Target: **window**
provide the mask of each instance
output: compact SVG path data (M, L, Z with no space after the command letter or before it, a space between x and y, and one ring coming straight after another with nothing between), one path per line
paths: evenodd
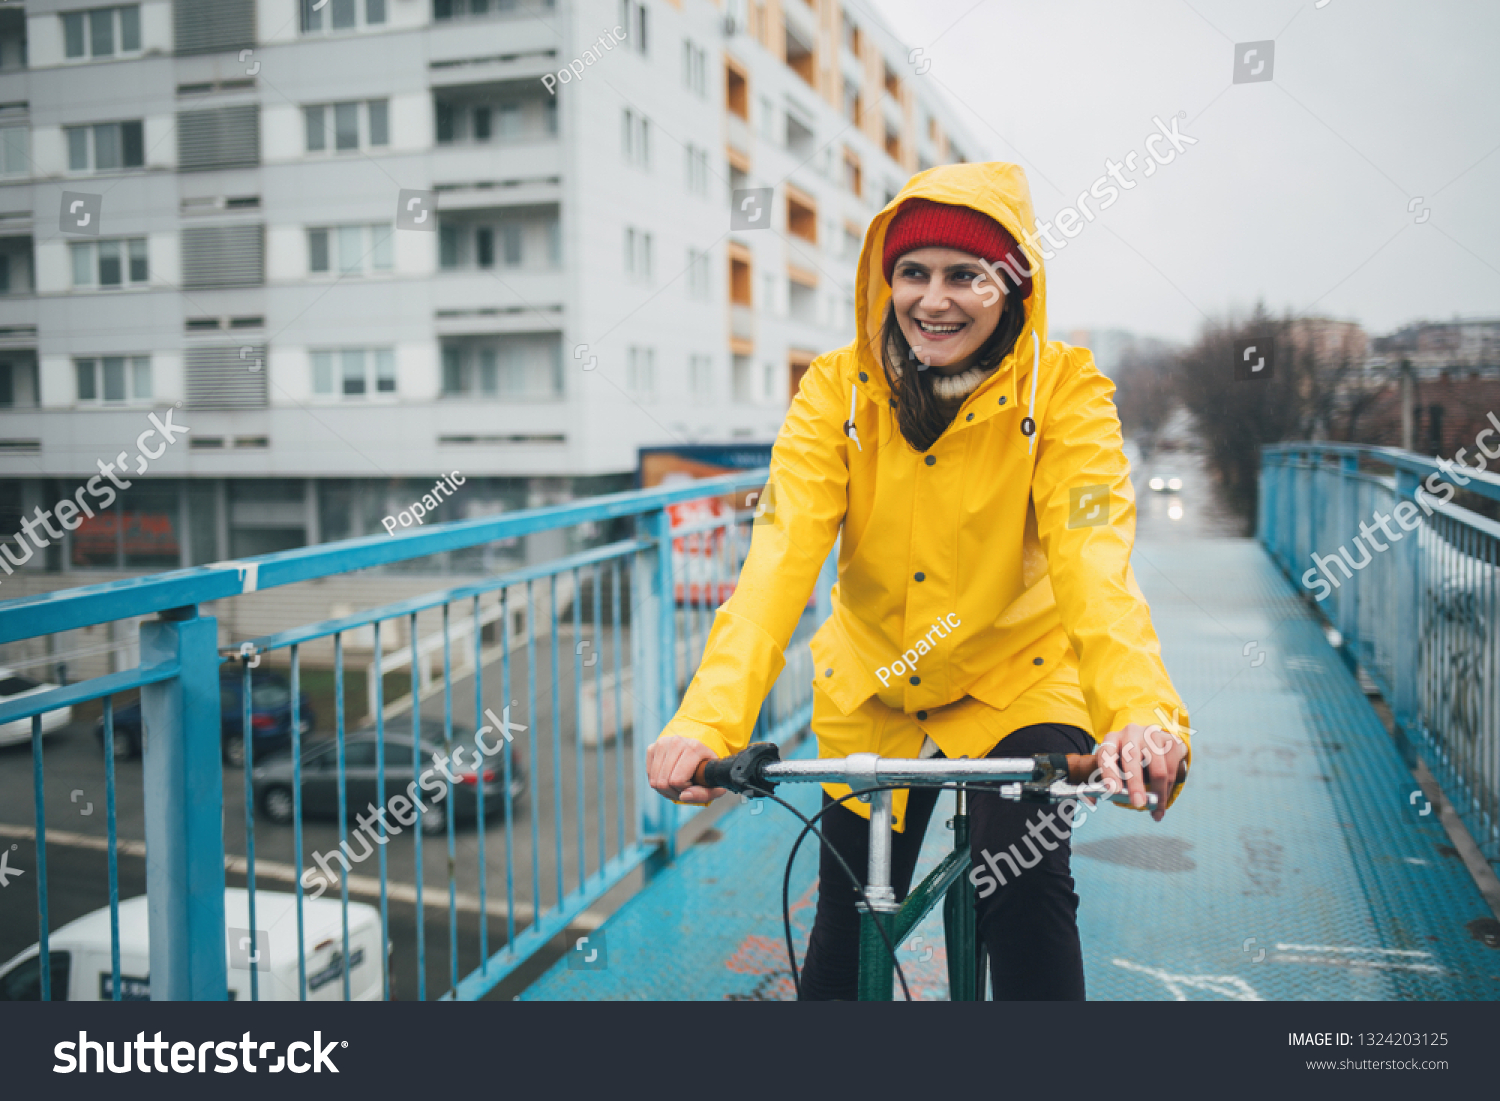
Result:
M559 227L555 208L539 216L519 216L511 214L492 220L444 220L439 226L439 263L442 270L490 269L495 267L545 269L559 266Z
M450 397L478 397L554 399L562 396L562 363L560 337L555 334L520 335L446 343L442 350L443 394Z
M687 250L687 263L685 285L688 297L696 299L708 299L711 293L709 259L709 254L705 251L690 247Z
M628 40L633 41L638 52L643 55L648 54L648 14L645 4L631 0L621 0L619 10L619 26L626 33Z
M25 126L0 127L0 177L22 177L30 175L29 141L29 128Z
M855 81L845 78L843 88L843 106L845 118L858 125L860 121L861 106L859 88Z
M555 9L555 0L433 0L433 20L438 21L476 17L481 18L495 16L544 13Z
M139 120L63 128L63 132L68 146L69 170L75 172L103 172L128 167L141 167L144 163L143 123Z
M682 76L684 87L702 98L707 98L707 83L706 76L707 54L706 49L696 46L690 39L683 39Z
M89 403L122 404L128 402L150 402L153 397L151 361L149 356L105 356L74 359L77 390L77 400L80 404Z
M303 33L316 33L329 31L354 30L361 26L375 26L387 23L386 0L324 0L320 5L319 0L301 0L301 28Z
M713 400L712 356L705 354L689 354L689 388L692 399L699 404L709 404Z
M651 280L653 267L653 243L651 234L632 227L625 227L625 272L643 282Z
M380 147L389 145L388 122L388 101L381 99L308 106L304 108L306 128L306 147L308 152L349 152L372 147Z
M65 56L69 58L108 57L139 53L141 49L140 10L138 4L62 13Z
M525 97L477 103L439 99L435 105L435 133L438 144L533 141L557 134L556 100Z
M841 14L842 26L842 43L849 52L857 57L860 53L860 32L858 28L849 18L847 12Z
M311 352L312 376L312 390L315 395L359 401L371 395L395 394L397 390L394 353L392 349L345 348L334 350L315 350Z
M148 278L146 238L131 238L85 242L70 243L73 286L77 288L103 288L145 284Z
M690 193L706 197L709 189L708 176L708 154L706 150L689 143L684 148L684 155L686 186Z
M650 122L645 116L629 108L624 108L622 116L622 154L626 162L647 170L650 168Z
M361 274L393 270L392 226L388 223L376 223L314 228L308 229L309 271L315 273Z
M0 980L0 1001L41 1001L41 965L39 956L33 956L16 966ZM48 967L50 974L49 994L53 1001L68 1001L71 966L71 956L70 952L53 949L49 953Z
M846 188L852 195L862 196L862 173L859 159L853 151L845 148L844 153L844 183Z
M857 260L862 247L863 235L847 225L843 229L843 258Z
M634 396L646 398L653 397L655 392L655 360L654 349L631 345L627 350L626 391Z

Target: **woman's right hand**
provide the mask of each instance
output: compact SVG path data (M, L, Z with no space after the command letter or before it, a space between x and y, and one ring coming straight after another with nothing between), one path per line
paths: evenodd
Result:
M717 759L711 748L696 739L680 736L669 736L660 739L648 747L646 757L649 785L665 798L679 802L693 804L706 804L727 793L725 788L708 789L694 783L694 775L701 761Z

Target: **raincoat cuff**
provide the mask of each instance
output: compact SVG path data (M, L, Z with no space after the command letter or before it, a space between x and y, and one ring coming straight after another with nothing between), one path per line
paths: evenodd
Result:
M732 755L727 742L716 730L702 723L690 719L676 718L669 723L657 740L671 736L679 736L698 740L712 750L716 757L726 757Z

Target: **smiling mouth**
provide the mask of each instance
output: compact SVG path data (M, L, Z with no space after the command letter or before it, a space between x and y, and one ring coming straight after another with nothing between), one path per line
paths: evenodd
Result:
M942 324L925 322L919 319L914 319L917 326L924 334L941 338L955 334L964 328L965 324Z

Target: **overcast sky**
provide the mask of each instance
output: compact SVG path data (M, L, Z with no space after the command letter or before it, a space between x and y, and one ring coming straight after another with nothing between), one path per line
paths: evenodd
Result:
M1116 327L1179 340L1191 339L1205 317L1246 312L1261 298L1273 310L1357 320L1376 335L1421 318L1500 317L1500 6L1488 0L1254 0L849 0L854 12L875 7L908 46L923 48L911 79L933 81L979 146L969 159L1011 160L1025 166L1039 218L1049 218L1094 183L1108 158L1118 162L1179 111L1179 132L1198 141L1148 178L1138 158L1134 187L1084 226L1048 266L1050 325ZM1271 81L1232 82L1237 43L1274 40Z

